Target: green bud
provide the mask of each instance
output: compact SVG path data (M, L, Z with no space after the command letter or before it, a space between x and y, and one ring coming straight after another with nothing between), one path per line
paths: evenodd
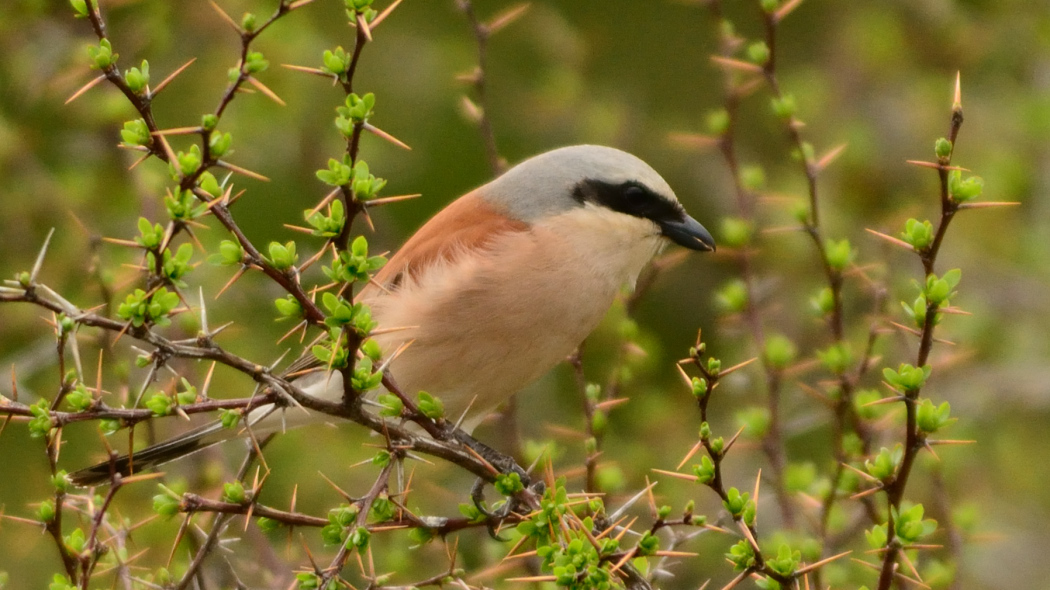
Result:
M772 110L777 117L783 119L790 119L795 114L797 107L793 95L788 94L781 97L771 99Z
M150 80L149 73L149 65L147 61L143 60L140 68L131 68L125 72L125 81L129 89L136 94L142 94L147 88Z
M243 70L246 74L251 75L263 72L268 68L269 63L260 52L249 52L244 59Z
M105 435L110 435L120 430L122 426L120 419L104 419L99 421L99 430Z
M608 424L608 418L605 412L599 410L595 410L591 419L591 431L598 436L604 433Z
M699 435L702 440L709 440L711 433L711 431L709 423L705 421L706 422L702 422L699 431Z
M705 485L710 483L713 481L715 474L715 466L710 457L704 455L701 459L701 464L693 466L693 471L698 483Z
M718 136L724 135L729 129L731 122L730 114L724 109L719 109L710 112L707 116L707 127L710 134Z
M282 526L281 522L265 517L259 517L256 522L260 530L264 532L273 532L277 530Z
M875 526L871 529L865 531L865 536L869 547L873 549L880 549L885 546L888 538L887 526L884 524Z
M718 358L710 357L707 363L707 372L713 375L717 375L721 370L721 362Z
M70 534L63 537L63 541L66 548L69 552L75 555L79 555L83 552L86 545L86 537L84 531L79 528L75 528Z
M851 350L847 343L842 342L834 344L823 350L817 351L817 356L825 368L829 371L835 374L840 375L844 373L851 367L853 360Z
M512 496L524 490L524 486L520 478L519 474L515 472L504 474L497 475L494 486L497 492L504 496Z
M370 540L371 533L365 527L355 527L348 537L346 543L346 548L356 548L360 551L366 549Z
M764 65L769 61L770 55L770 49L764 42L760 41L751 44L746 51L750 61L758 65Z
M143 119L132 120L125 122L121 131L121 137L124 144L128 146L149 146L152 142L152 136L148 127Z
M953 147L952 142L946 138L943 137L936 140L935 145L935 153L939 160L947 160L951 156Z
M181 501L178 495L165 487L161 486L164 493L158 494L153 497L153 510L158 514L164 518L170 518L179 513L181 505Z
M816 467L812 462L806 462L804 463L789 463L786 467L784 473L784 486L790 492L807 492L816 479L817 472Z
M810 208L807 202L801 201L796 201L791 206L791 216L800 224L807 226L810 224Z
M659 538L655 536L652 532L646 531L638 542L636 553L641 556L650 556L656 553L659 549Z
M738 426L743 427L746 435L754 439L760 439L765 436L769 428L771 418L768 408L755 406L737 412L735 417Z
M241 22L241 26L244 31L249 32L254 32L257 22L256 16L253 13L247 12L243 16Z
M591 456L598 452L598 446L597 439L592 436L586 438L584 442L585 449L586 455Z
M289 318L298 318L302 316L303 308L297 299L291 295L287 295L286 297L274 300L275 306L282 317Z
M773 369L783 370L793 361L797 353L797 349L793 343L786 337L780 334L774 334L766 339L765 356L767 361Z
M734 279L729 282L716 292L716 299L719 305L728 313L739 313L744 311L748 308L749 300L747 286L742 280Z
M290 241L283 245L277 242L271 242L268 247L271 264L278 270L287 270L294 266L298 259L296 252L296 247L294 241Z
M600 466L596 473L596 483L599 490L608 493L616 493L625 489L627 484L627 479L622 469L618 465L606 463Z
M348 55L340 45L333 51L329 50L325 50L323 54L323 65L322 70L330 74L340 77L345 76L350 60Z
M416 545L424 545L435 537L435 533L429 529L423 528L414 528L409 530L408 537Z
M932 370L930 366L917 367L907 364L901 364L896 372L890 368L883 369L883 376L887 383L896 388L905 392L910 392L917 391L923 387Z
M223 484L223 500L230 503L241 504L245 502L246 498L246 491L241 481L234 481Z
M220 411L220 420L223 427L228 429L236 426L240 420L242 415L241 411L237 409L225 409Z
M962 203L971 200L980 196L983 192L984 182L982 178L974 175L963 180L960 170L954 170L950 172L949 181L949 190L952 200L956 203Z
M381 416L396 418L402 415L404 407L403 401L398 397L396 395L387 393L378 396L377 401L384 407L378 411Z
M932 243L934 238L932 225L928 220L920 221L911 217L906 223L904 231L900 237L917 251L922 251L928 248Z
M920 504L916 504L909 509L899 512L894 520L896 533L901 542L908 544L914 543L936 531L937 527L937 521L930 519L923 519L924 513L924 507Z
M855 253L848 239L844 239L837 241L828 239L825 244L825 254L828 265L834 270L838 272L842 272L852 263Z
M708 383L706 379L701 377L693 377L691 381L691 389L693 396L699 399L707 395L708 391Z
M422 413L427 417L434 420L441 419L444 415L444 409L443 402L439 399L424 391L420 391L417 395L417 406Z
M748 492L741 493L736 487L731 487L726 493L726 498L723 502L723 506L736 520L742 517L749 504L751 504Z
M865 470L873 477L882 481L886 481L893 477L903 457L903 447L899 444L892 450L882 447L879 453L873 460L865 460Z
M220 158L228 154L232 141L231 133L226 133L212 133L209 138L209 150L211 155L216 158Z
M207 131L211 131L215 129L218 123L218 117L213 114L209 113L202 116L202 121L201 125L203 129Z
M954 421L950 416L950 406L948 402L943 402L939 406L935 406L930 399L924 399L917 408L916 423L920 430L927 433L934 433Z
M762 167L757 165L750 165L742 168L740 173L741 183L746 190L753 191L757 191L761 189L765 186L766 180L764 171Z
M54 501L49 499L42 502L36 511L37 519L44 523L48 523L54 520L56 512Z
M727 247L736 248L740 248L748 245L752 239L753 231L753 226L749 221L741 218L727 217L722 220L722 225L721 229L722 237L722 241Z
M111 67L117 61L118 55L112 52L112 47L109 39L101 39L98 46L89 46L87 50L90 62L90 69L105 70Z
M74 10L74 16L77 18L87 18L89 15L89 11L88 7L87 0L70 0L70 3Z

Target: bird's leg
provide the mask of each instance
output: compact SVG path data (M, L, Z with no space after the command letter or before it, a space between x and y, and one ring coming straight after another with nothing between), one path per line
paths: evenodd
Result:
M486 482L483 478L477 478L471 490L471 498L477 510L485 517L486 523L486 529L491 538L501 542L510 540L498 535L497 530L504 520L510 513L512 506L515 502L511 497L500 510L494 513L489 511L484 505L484 489Z

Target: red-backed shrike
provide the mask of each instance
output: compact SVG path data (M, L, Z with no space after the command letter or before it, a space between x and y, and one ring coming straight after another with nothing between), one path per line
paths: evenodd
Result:
M461 426L468 432L501 403L564 359L595 329L623 285L633 286L643 267L671 241L694 250L709 251L716 247L708 230L687 214L664 179L641 159L614 148L583 145L557 149L528 159L487 184L455 200L419 229L357 297L369 305L380 326L409 328L374 336L387 354L410 340L415 342L388 365L395 380L404 392L427 391L444 401L447 415L454 418L466 413ZM159 464L235 436L236 431L211 424L133 455L136 470ZM260 408L248 416L256 434L328 419L326 415ZM342 375L317 371L295 380L306 393L333 401L343 398ZM72 475L79 484L99 483L109 478L111 464L103 463ZM118 461L118 467L127 469L127 461Z

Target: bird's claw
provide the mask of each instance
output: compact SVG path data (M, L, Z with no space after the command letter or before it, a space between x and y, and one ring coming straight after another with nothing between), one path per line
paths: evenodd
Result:
M498 510L494 512L489 511L484 504L484 495L485 479L478 478L472 487L471 494L471 498L476 509L485 517L486 529L489 535L495 540L502 542L510 541L510 539L499 536L497 530L517 505L517 501L513 498L509 498L507 502Z

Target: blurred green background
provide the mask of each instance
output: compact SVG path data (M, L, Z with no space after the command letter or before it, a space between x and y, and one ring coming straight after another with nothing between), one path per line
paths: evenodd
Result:
M975 315L949 318L941 334L959 344L935 351L942 364L928 394L949 401L960 420L950 438L977 439L978 445L943 450L939 466L954 503L979 507L977 523L965 548L959 588L1047 587L1041 559L1050 542L1046 423L1050 415L1050 206L1045 198L1050 175L1050 3L1025 0L899 0L865 4L808 0L783 24L779 49L781 84L797 99L806 137L821 151L848 142L846 153L820 178L826 233L851 238L875 276L891 276L891 315L922 267L864 234L865 226L894 234L908 217L933 217L938 201L935 175L903 161L933 158L933 141L946 133L954 73L961 70L965 121L954 160L985 178L987 200L1021 202L1020 207L959 214L949 234L939 269L961 267L964 276L957 304ZM689 2L535 0L525 16L490 40L488 109L501 153L511 162L554 147L577 143L609 144L638 154L665 176L689 211L709 227L734 210L727 175L718 154L684 151L667 139L671 132L702 132L706 113L721 103L721 75L710 65L715 26L704 7ZM126 172L137 154L117 149L121 122L136 117L123 96L103 84L67 106L63 101L90 78L84 48L95 40L86 22L73 19L67 2L14 0L0 6L0 277L29 268L49 228L57 228L41 279L84 308L103 303L102 283L120 300L135 285L134 253L99 241L99 235L130 239L138 216L160 220L167 171L155 160ZM375 124L413 147L405 152L366 134L361 151L375 174L390 180L384 194L424 193L422 199L374 212L376 249L393 249L434 211L490 177L479 134L461 112L461 97L471 90L454 77L473 69L477 58L473 35L452 0L406 0L365 49L355 88L377 94ZM231 161L272 178L268 183L234 177L248 191L233 213L255 243L293 239L309 254L318 246L285 229L326 192L313 173L343 149L332 121L343 94L323 79L281 68L279 64L319 65L322 50L354 43L339 1L320 0L276 23L254 45L272 64L260 78L288 103L282 108L258 94L238 96L219 127L235 136ZM639 490L650 467L672 469L694 441L699 422L673 369L702 326L712 351L731 365L755 354L736 324L720 320L712 292L736 272L730 257L694 255L659 279L635 315L649 356L631 365L630 404L612 413L607 451L609 489ZM114 0L102 3L122 70L149 58L154 84L192 57L198 59L154 104L161 127L191 126L216 105L239 46L235 35L204 1ZM353 493L363 493L373 474L347 466L371 455L358 428L344 426L289 433L266 453L273 472L263 500L284 507L298 482L299 509L319 514L340 500L317 474L318 469ZM767 314L769 329L792 335L806 355L826 343L826 330L809 314L807 300L822 280L809 243L796 233L766 237L762 244L762 290L778 295ZM765 168L770 196L762 218L767 228L790 222L783 199L803 197L804 186L779 123L769 114L768 95L760 91L742 105L741 157ZM272 344L289 326L271 322L276 286L251 274L208 308L212 325L234 321L219 343L260 363L275 360L287 347ZM39 309L5 304L0 307L0 370L14 368L22 401L55 392L54 341ZM579 399L564 366L530 390L521 406L521 434L528 441L557 440L567 449L557 463L565 472L581 464L582 443L553 433L550 424L580 428ZM49 492L42 444L16 423L0 436L0 511L25 517ZM10 588L41 588L60 565L53 545L32 526L0 520L0 571L10 572ZM791 457L829 466L827 411L793 387L784 399ZM684 548L702 554L676 567L668 588L695 588L710 576L721 586L733 576L721 558L729 540L710 534ZM470 481L452 468L419 466L416 503L430 513L454 515ZM275 536L273 553L260 552L259 533L251 526L231 558L240 571L249 558L265 566L247 574L251 587L267 587L269 563L304 564L301 545ZM196 491L212 490L236 466L241 450L231 444L168 470ZM730 436L736 410L762 402L763 386L757 370L726 384L716 406L716 430ZM403 534L386 539L384 571L411 570L400 582L435 574L444 550L434 546L406 552ZM116 395L137 390L143 375L125 338L105 360L104 386ZM99 458L101 446L92 425L69 428L60 463L71 470ZM155 546L142 563L152 569L165 562L177 522L149 524L135 533L136 547ZM620 322L613 319L597 333L586 360L588 377L604 381ZM711 492L668 479L656 491L675 507L694 497L699 511L715 518L720 508ZM728 459L730 480L748 489L763 460L755 444ZM479 569L507 550L470 532L464 567ZM742 35L761 35L756 3L732 0L725 8ZM120 513L135 520L148 515L152 484L121 491ZM212 294L229 278L229 269L203 265L189 278ZM219 370L210 391L217 396L247 394L247 379ZM843 567L826 578L840 588L875 583L860 567ZM923 461L913 477L907 497L929 501L931 463ZM229 14L269 14L275 2L220 0ZM908 341L890 338L883 351L893 365L913 356ZM94 378L98 347L93 332L81 337L88 377ZM866 329L864 297L854 292L856 342ZM485 19L513 3L478 0L476 10ZM185 426L168 419L142 437L162 437ZM178 368L199 384L208 367L183 364ZM213 228L197 234L210 247L226 236ZM505 443L493 427L480 428L479 438ZM174 330L197 331L188 313ZM5 376L0 393L12 394Z

